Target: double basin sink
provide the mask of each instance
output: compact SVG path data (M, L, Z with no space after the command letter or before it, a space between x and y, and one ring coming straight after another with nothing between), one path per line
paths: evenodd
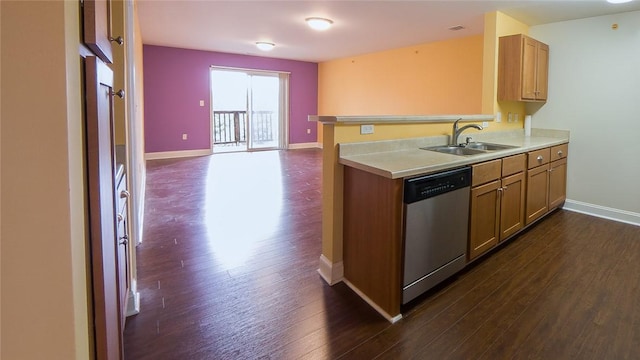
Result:
M445 145L429 147L424 147L420 149L450 154L466 156L473 155L486 154L487 152L503 150L517 148L517 146L504 145L482 142L471 142L467 143L463 143L458 146L452 145Z

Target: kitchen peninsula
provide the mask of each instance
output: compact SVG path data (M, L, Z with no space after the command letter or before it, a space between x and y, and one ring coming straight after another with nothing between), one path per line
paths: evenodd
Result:
M464 265L469 264L492 248L513 236L564 202L566 183L566 158L568 151L569 131L533 129L530 136L524 136L524 129L502 131L468 131L461 138L472 136L472 141L505 145L505 149L483 152L468 156L453 155L420 149L424 147L447 144L450 138L446 135L365 142L337 142L337 161L343 170L342 193L342 240L344 275L342 280L386 318L393 322L401 318L401 307L409 301L403 298L404 274L407 205L405 201L405 181L418 177L468 167L471 175L470 184L475 189L496 185L482 197L465 196L468 202L460 202L455 214L465 217L465 226L469 223L469 232L465 230L466 254L462 254ZM500 236L500 208L518 223L504 236ZM508 185L504 180L515 174L520 179L517 186ZM486 121L483 114L462 119L468 122ZM437 120L429 120L452 123L460 116ZM518 191L517 196L507 197L507 188ZM351 118L347 120L368 124L366 119ZM421 119L403 118L408 123ZM540 198L544 204L543 210L539 212ZM477 249L471 239L482 244ZM503 197L510 203L500 205ZM529 222L529 212L536 212ZM478 211L478 203L483 208ZM544 174L535 178L530 176Z

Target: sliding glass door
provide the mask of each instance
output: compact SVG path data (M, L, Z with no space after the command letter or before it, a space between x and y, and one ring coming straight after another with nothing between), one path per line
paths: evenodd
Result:
M248 149L263 149L278 148L280 138L279 129L279 82L277 76L252 74L248 75L250 80L249 113L249 128Z
M288 74L250 70L219 68L212 67L211 72L212 125L212 147L214 152L263 150L270 149L285 149L287 145L288 103Z

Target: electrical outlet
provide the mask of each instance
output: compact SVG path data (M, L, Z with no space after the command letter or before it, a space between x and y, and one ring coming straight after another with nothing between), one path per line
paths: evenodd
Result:
M188 136L187 133L183 133L182 136L182 140L187 140Z
M520 114L516 113L514 115L514 122L517 122L515 123L519 122L519 115Z
M311 129L307 129L307 134L311 134Z
M501 112L497 112L495 119L496 124L497 123L500 123L501 121Z
M374 132L374 125L372 124L368 125L361 125L360 133L363 135L366 134L373 134Z
M483 123L482 121L482 126L483 128L487 128L489 127L489 123L488 121L484 121Z
M205 103L204 100L200 100L199 103L200 106L203 107L204 107Z
M510 123L512 122L512 113L510 112L508 112L508 116L507 120L509 124Z

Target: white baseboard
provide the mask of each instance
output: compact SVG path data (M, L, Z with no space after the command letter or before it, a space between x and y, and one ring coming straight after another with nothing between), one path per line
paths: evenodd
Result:
M140 294L137 290L137 280L132 278L130 288L127 295L128 296L126 313L126 317L138 314L140 311Z
M200 149L198 150L189 150L177 151L157 152L145 153L145 160L167 159L172 158L177 158L190 157L211 155L212 153L210 149Z
M628 211L611 208L568 199L564 203L563 209L612 220L633 225L640 226L640 213L636 213Z
M378 312L386 319L390 322L394 323L402 319L402 314L398 314L394 316L392 316L385 311L357 288L351 283L346 279L341 280L358 295L366 302Z
M300 143L290 144L288 145L288 149L292 150L294 149L298 149L317 148L321 148L321 146L319 143L315 142L311 142L309 143Z
M343 280L344 276L344 269L343 262L333 263L326 257L323 255L320 256L319 267L318 272L323 279L331 286Z

